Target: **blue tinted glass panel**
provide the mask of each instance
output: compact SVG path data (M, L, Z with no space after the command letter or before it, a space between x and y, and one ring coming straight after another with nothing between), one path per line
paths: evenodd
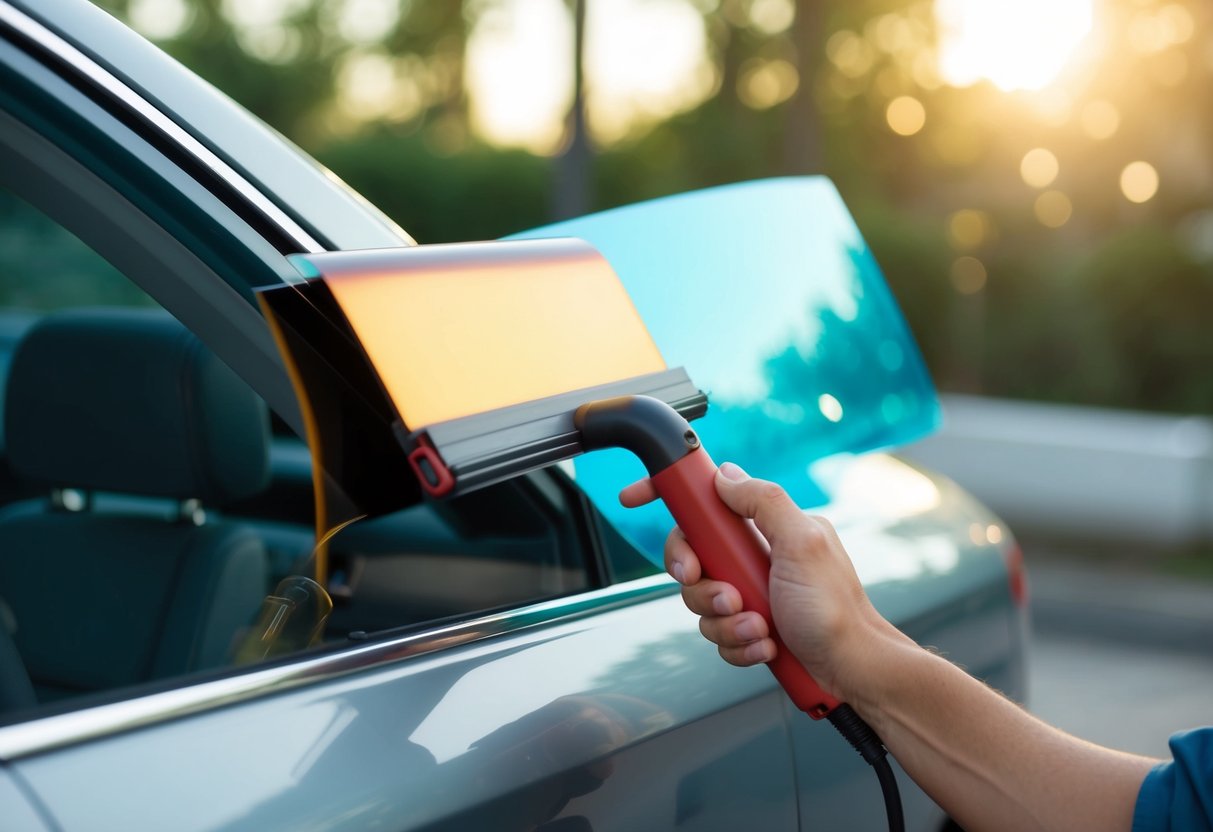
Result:
M923 437L938 425L939 409L935 391L907 326L871 254L832 183L820 177L767 180L715 188L638 204L532 230L515 237L579 237L599 249L619 274L669 366L683 366L710 398L709 414L695 425L715 461L733 460L755 476L779 481L806 509L828 499L808 471L810 463L831 455L894 447ZM672 520L660 506L629 510L618 506L617 490L645 473L639 463L625 452L599 452L577 460L577 481L619 529L657 560Z

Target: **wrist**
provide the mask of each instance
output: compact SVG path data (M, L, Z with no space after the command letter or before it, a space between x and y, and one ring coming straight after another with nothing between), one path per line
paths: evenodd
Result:
M856 618L854 625L838 643L836 670L831 681L834 695L860 709L867 710L878 703L883 685L887 681L888 669L896 663L896 659L910 649L917 651L922 650L914 641L900 631L869 606L865 614Z

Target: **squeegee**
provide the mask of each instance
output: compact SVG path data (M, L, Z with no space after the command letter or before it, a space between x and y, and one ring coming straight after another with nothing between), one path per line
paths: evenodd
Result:
M715 465L688 421L705 413L708 400L681 368L668 368L616 274L596 249L576 239L541 239L293 256L306 280L260 293L304 410L316 468L340 480L345 491L368 514L419 487L431 499L444 499L600 448L624 448L637 456L710 577L736 585L745 608L764 616L779 649L768 666L793 703L814 719L828 718L880 774L892 828L900 828L900 802L882 743L853 710L824 691L779 639L769 607L769 547L751 523L727 509L714 490ZM366 455L365 433L377 431L369 446L395 459L380 459L370 482L357 483L358 473L372 466L343 458L343 449ZM333 384L349 392L345 404L334 405Z

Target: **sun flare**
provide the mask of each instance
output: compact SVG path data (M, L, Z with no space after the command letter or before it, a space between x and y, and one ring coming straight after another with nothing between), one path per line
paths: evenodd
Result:
M940 29L940 73L947 82L956 86L968 86L986 79L1004 91L1040 89L1055 81L1092 29L1093 0L936 0L936 15Z

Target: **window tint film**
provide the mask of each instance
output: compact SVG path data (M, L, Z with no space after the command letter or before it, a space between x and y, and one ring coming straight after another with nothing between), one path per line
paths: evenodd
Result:
M809 464L828 456L897 446L924 436L936 426L939 412L935 391L914 341L872 255L831 182L817 177L778 179L716 188L638 204L526 232L518 237L579 236L600 250L618 273L669 366L685 366L692 380L709 395L709 412L695 425L715 461L736 461L754 475L780 481L803 507L821 505L828 497L809 471ZM672 521L661 506L624 510L615 498L620 487L643 475L643 469L628 453L604 452L578 459L576 479L603 512L652 558L660 559L662 544Z

